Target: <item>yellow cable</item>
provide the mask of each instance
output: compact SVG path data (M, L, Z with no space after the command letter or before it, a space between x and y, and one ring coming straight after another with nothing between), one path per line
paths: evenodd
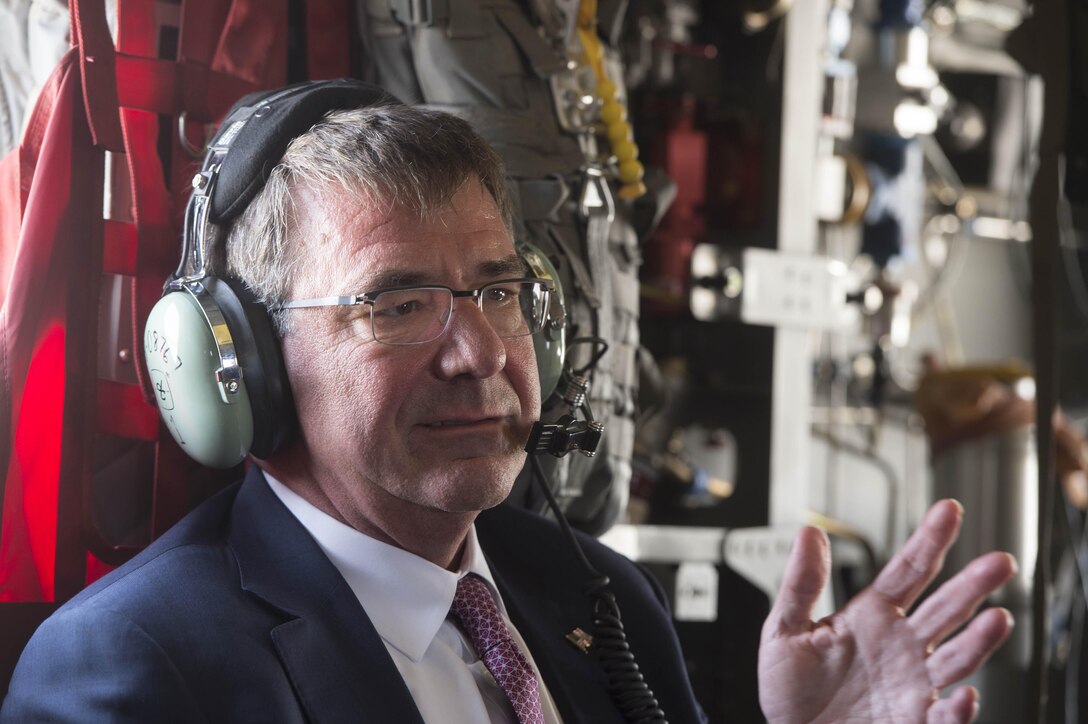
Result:
M646 187L643 181L645 170L638 158L638 148L633 139L633 131L627 119L627 110L617 98L618 86L609 79L604 64L604 51L598 35L596 26L597 0L582 0L577 17L577 33L586 57L586 61L593 71L597 82L596 94L602 102L600 115L605 128L605 132L618 163L618 173L621 184L618 195L625 199L637 199L646 193Z

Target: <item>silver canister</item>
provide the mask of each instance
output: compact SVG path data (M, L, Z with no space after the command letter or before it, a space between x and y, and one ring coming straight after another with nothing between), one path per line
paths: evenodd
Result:
M1031 656L1031 590L1037 554L1038 522L1038 478L1034 415L1034 385L1030 376L1013 379L993 379L987 393L991 399L976 417L962 416L963 425L948 436L939 447L935 445L932 462L931 501L953 497L965 506L960 536L945 560L945 579L982 554L996 550L1007 551L1017 558L1019 573L986 603L1007 608L1017 620L1011 637L982 669L967 681L981 692L980 722L1023 722L1026 710L1024 678L1028 673Z

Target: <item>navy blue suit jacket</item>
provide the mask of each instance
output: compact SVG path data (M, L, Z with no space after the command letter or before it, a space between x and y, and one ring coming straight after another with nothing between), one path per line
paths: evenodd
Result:
M20 659L0 716L1 722L314 722L422 722L416 708L385 647L348 585L254 467L243 481L206 502L130 562L80 593L40 626ZM606 678L594 653L584 654L563 638L576 626L592 632L591 602L582 592L586 577L554 523L520 509L501 506L478 517L477 533L513 622L524 637L565 722L606 723L623 721L606 690ZM674 724L703 720L688 680L679 646L659 588L640 568L584 535L588 558L611 578L634 654L668 717Z

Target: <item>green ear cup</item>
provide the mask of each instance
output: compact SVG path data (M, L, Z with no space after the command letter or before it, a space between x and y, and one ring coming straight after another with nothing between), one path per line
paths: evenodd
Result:
M555 282L555 290L552 295L547 321L543 329L533 337L541 392L541 400L546 400L554 392L562 373L566 349L565 338L566 315L564 298L558 272L546 255L533 245L527 242L520 242L518 251L528 265L533 276Z
M222 336L223 325L211 321L196 298L186 290L166 294L153 308L145 328L145 356L157 403L169 431L184 451L199 462L214 469L231 467L243 460L253 440L253 415L244 379L228 387L219 380L218 372L224 364L212 329Z

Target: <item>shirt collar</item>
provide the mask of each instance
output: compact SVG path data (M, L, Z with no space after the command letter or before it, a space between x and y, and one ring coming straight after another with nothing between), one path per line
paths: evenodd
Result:
M311 535L351 588L380 636L388 643L416 663L421 659L448 615L455 593L458 579L474 572L486 582L504 615L506 611L478 542L474 524L468 531L458 572L451 572L405 550L373 538L327 515L266 472L264 476L273 492Z

